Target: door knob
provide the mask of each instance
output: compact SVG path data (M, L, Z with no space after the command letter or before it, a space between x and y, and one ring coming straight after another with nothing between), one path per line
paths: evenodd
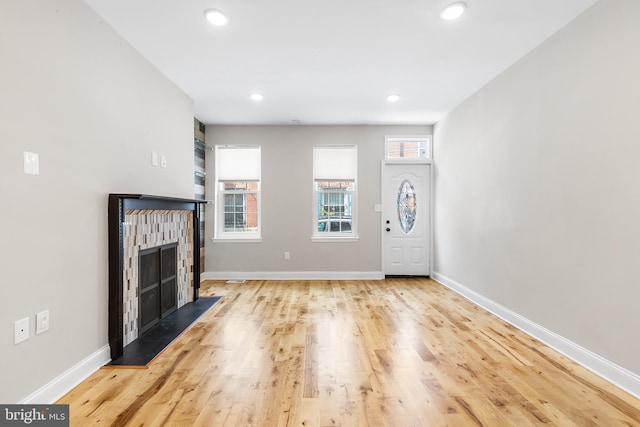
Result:
M390 230L390 228L387 227L386 230L388 233Z

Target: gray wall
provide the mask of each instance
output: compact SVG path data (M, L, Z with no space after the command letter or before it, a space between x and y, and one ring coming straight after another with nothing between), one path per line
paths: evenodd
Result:
M640 2L633 0L602 0L453 111L435 126L435 271L512 310L635 373L640 374L640 341L638 337L640 289L640 156L640 83L640 25Z
M0 403L18 402L107 344L107 194L111 192L139 192L184 197L193 197L193 101L180 91L118 36L80 0L3 0L0 4L0 16L2 65L0 69L0 171L3 235L0 253L2 276L0 287ZM31 324L31 339L18 345L13 345L13 321L29 316ZM41 174L35 177L22 173L23 151L39 152ZM50 312L50 331L35 336L35 313L48 308ZM167 169L150 167L151 150L167 156Z
M380 203L381 165L384 155L385 135L432 135L432 126L305 126L206 126L207 145L226 144L258 144L262 146L262 243L213 243L210 238L213 234L213 206L207 206L206 272L381 272L381 237L380 212L374 212L374 205ZM356 144L358 148L358 227L359 241L352 243L311 243L313 198L312 163L312 147L320 144ZM214 164L212 152L208 152L207 169L207 199L214 199ZM284 260L283 251L290 251L291 260Z

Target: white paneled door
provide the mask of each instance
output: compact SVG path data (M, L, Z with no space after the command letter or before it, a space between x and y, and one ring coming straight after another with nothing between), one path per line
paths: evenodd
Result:
M430 275L430 214L431 210L430 201L430 164L404 164L388 163L383 166L382 197L384 275L406 275L425 276Z

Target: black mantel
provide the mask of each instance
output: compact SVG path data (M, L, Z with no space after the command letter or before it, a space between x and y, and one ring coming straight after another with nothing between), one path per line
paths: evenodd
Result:
M109 274L109 341L111 352L111 359L115 360L123 354L124 333L123 328L123 262L124 257L123 238L123 225L126 210L185 210L192 211L193 245L193 265L194 301L199 298L200 276L200 205L209 203L205 200L187 199L141 194L109 194L108 208Z

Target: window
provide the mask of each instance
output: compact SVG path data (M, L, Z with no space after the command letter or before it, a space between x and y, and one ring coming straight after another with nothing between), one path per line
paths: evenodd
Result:
M217 145L215 149L216 192L215 197L216 210L215 227L215 239L257 239L261 238L260 221L260 190L261 168L261 150L259 146L235 146Z
M356 146L316 146L313 153L314 203L314 237L356 237L356 191L357 151Z
M431 136L387 136L385 143L385 159L390 160L396 160L400 161L405 160L426 160L431 159L432 155L431 150Z

